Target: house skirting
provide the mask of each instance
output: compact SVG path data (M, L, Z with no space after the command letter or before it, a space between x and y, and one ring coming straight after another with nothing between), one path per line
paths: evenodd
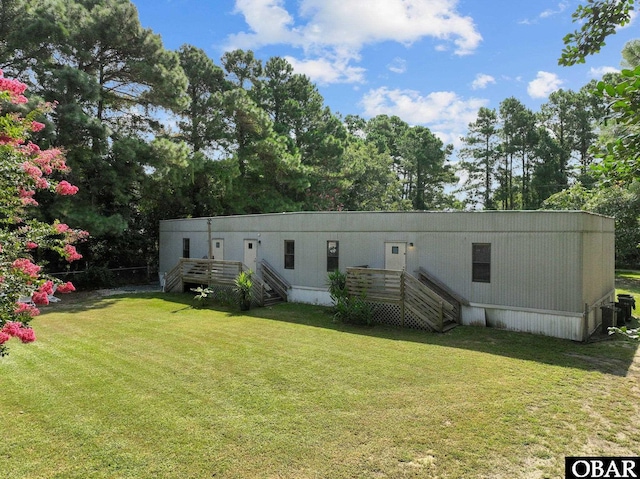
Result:
M585 313L573 312L551 311L511 308L502 306L470 304L469 306L462 306L462 324L466 325L483 326L548 336L577 341L584 341L596 330L601 321L597 309L592 310L585 321Z

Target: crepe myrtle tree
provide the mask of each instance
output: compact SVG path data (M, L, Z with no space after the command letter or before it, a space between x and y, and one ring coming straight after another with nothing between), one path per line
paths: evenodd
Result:
M42 104L32 108L27 106L28 100L25 96L26 85L14 79L5 78L0 70L0 357L7 354L7 341L14 337L26 343L36 340L34 331L29 325L31 319L39 314L38 306L48 304L54 289L61 294L76 290L71 282L63 283L42 273L42 267L34 260L37 250L52 250L71 262L82 258L73 244L88 238L88 232L73 229L57 220L51 225L33 218L34 208L38 206L35 196L37 191L47 190L59 195L74 195L79 189L65 180L59 180L68 169L62 151L58 149L41 149L28 139L29 135L43 129L45 125L37 120L53 108L51 104Z

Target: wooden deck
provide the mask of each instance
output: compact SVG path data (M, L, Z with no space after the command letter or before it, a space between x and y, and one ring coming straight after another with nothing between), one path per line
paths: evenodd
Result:
M448 301L416 278L404 271L389 270L366 268L347 268L347 287L349 294L363 298L368 302L395 306L393 312L398 311L400 324L404 326L410 323L418 327L439 332L444 332L458 325L457 309Z
M193 284L211 287L226 288L230 289L234 287L236 278L240 272L250 270L243 262L202 259L181 258L173 269L167 273L164 279L166 292L183 292L186 284ZM261 306L272 305L278 302L287 301L287 290L291 286L280 277L276 277L276 272L264 274L271 269L263 266L263 280L254 274L253 279L253 302Z

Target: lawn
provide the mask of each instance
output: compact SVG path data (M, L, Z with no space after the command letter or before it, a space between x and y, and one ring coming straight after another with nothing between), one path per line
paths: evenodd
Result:
M565 455L640 455L639 376L635 344L616 339L587 344L492 329L459 327L444 335L382 327L366 328L335 324L325 308L290 304L252 310L247 315L224 309L191 309L189 295L143 294L60 302L34 321L39 341L29 345L10 341L10 356L0 359L0 476L10 478L430 478L524 478L563 477Z

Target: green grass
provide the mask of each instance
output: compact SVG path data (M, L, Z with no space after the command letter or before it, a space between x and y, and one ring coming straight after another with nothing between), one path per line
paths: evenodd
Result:
M17 478L477 478L512 478L563 477L565 455L640 455L640 437L638 373L635 345L618 339L587 344L491 329L459 327L444 335L380 327L362 328L335 324L324 308L289 304L253 310L243 316L233 311L189 308L190 295L148 294L59 303L33 322L39 341L25 345L10 341L10 356L0 360L0 477Z

